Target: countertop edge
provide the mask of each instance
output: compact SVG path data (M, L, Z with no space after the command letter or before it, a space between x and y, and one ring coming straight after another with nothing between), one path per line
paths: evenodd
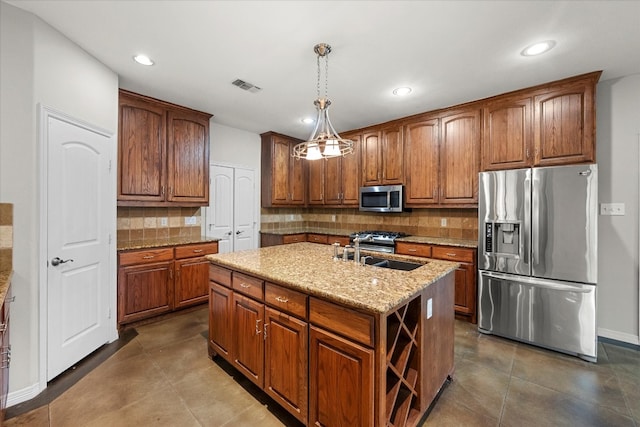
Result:
M206 237L203 236L199 238L180 238L182 237L143 241L135 240L137 241L118 242L117 247L117 252L122 252L132 250L150 249L157 248L162 248L196 244L200 244L211 243L220 241L220 238Z

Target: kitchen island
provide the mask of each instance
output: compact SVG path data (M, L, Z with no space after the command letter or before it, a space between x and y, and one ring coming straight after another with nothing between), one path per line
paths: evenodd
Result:
M384 255L391 258L422 264L412 271L402 271L333 259L333 247L309 243L298 243L225 254L207 255L210 265L210 294L209 355L222 357L306 425L393 426L417 425L453 371L454 313L454 272L458 263L395 255Z

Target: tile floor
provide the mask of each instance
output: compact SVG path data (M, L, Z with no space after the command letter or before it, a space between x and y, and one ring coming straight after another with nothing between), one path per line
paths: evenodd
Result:
M214 362L206 356L207 312L205 308L137 328L138 335L47 405L6 420L6 426L193 426L297 426L296 421L224 362ZM423 425L434 426L640 426L640 351L606 343L599 345L599 360L596 364L495 337L479 334L473 325L457 321L455 343L456 372L453 381L444 390Z

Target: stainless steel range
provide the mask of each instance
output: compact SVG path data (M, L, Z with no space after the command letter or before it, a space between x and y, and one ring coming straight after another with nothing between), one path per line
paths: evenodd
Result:
M361 239L360 248L366 250L387 253L395 253L395 239L408 236L404 233L398 232L376 231L362 231L350 234L350 241L353 246L355 236L359 235Z

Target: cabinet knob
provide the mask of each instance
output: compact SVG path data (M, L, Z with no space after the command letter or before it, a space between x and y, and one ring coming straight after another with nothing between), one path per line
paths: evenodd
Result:
M194 249L193 252L196 253L200 253L204 251L201 249Z
M285 297L278 296L274 299L277 299L275 300L281 303L287 303L289 300Z
M458 255L454 253L446 253L446 255L451 257L455 257Z
M251 286L245 283L240 283L240 287L244 288L248 288Z

